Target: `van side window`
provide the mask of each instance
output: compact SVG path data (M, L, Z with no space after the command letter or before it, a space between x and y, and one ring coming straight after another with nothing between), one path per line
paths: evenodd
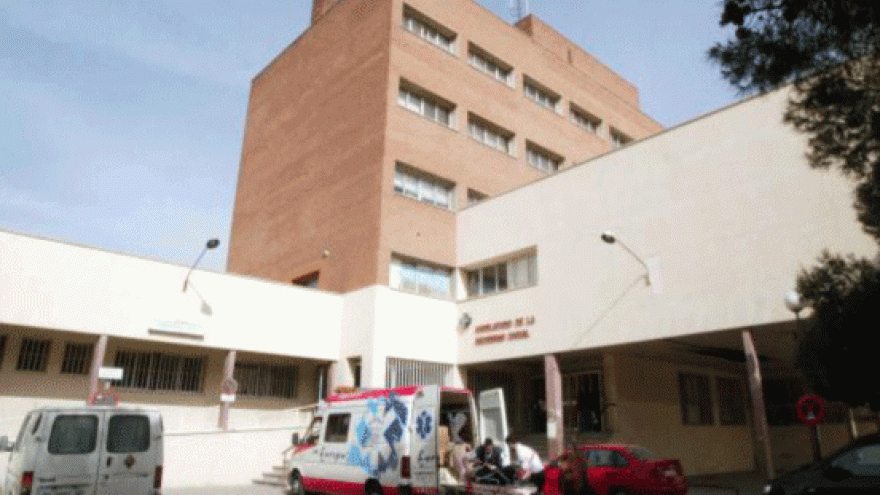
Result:
M48 450L50 454L62 455L83 454L91 453L95 450L98 425L98 417L94 415L60 415L55 418L48 443Z
M322 424L323 417L319 416L314 417L311 423L304 436L302 443L307 444L312 444L317 443L319 438Z
M328 443L344 443L347 441L349 426L351 415L347 413L345 414L329 414L324 440Z
M143 452L149 450L150 442L150 427L149 420L146 416L140 415L113 415L108 422L107 437L107 451L111 453L120 453Z

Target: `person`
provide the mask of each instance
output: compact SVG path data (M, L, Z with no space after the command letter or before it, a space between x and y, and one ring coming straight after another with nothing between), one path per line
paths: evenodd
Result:
M497 468L501 467L500 451L493 443L492 438L486 438L484 444L477 449L477 458L482 464L493 465Z
M574 447L562 453L559 459L559 466L561 470L559 482L559 488L562 495L594 495L596 494L591 485L588 475L589 467L589 462L581 451Z
M506 449L503 454L503 464L502 471L508 479L514 480L518 478L517 473L518 469L522 474L519 478L524 481L528 481L536 486L539 494L543 492L543 487L545 478L544 465L536 451L530 447L517 441L512 436L508 436L506 440Z

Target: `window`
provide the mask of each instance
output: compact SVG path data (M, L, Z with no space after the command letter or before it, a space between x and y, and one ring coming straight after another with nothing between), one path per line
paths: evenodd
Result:
M506 261L464 271L468 296L472 297L488 295L512 289L534 286L537 282L537 261L535 252L525 255L521 255Z
M454 184L449 181L418 170L398 162L395 168L395 172L393 188L396 193L415 199L428 204L446 209L452 209Z
M446 267L396 255L392 255L389 271L389 283L390 287L412 293L444 298L452 298L451 269Z
M512 75L512 67L471 43L469 47L468 59L471 66L497 80L508 85L512 85L513 80Z
M593 134L596 133L601 123L601 119L580 108L573 104L571 104L569 113L571 121L576 125L582 129Z
M319 275L319 271L313 271L292 280L293 285L310 288L318 288Z
M456 36L454 32L432 20L408 6L404 6L403 25L404 29L416 35L434 45L450 53L454 53L454 43Z
M176 354L152 352L117 351L115 358L114 366L123 368L123 379L118 382L120 387L147 390L198 392L202 390L205 358L201 357L190 357Z
M65 346L61 370L61 374L89 374L94 345L90 343L75 343L67 342Z
M528 141L526 144L527 158L527 163L533 167L546 172L553 172L559 169L564 160L561 156L537 145Z
M476 116L469 113L468 126L468 133L470 137L485 145L510 155L514 155L513 142L513 133Z
M107 438L107 451L111 453L128 453L145 452L149 450L150 442L150 426L148 417L141 415L125 415L119 414L111 416L108 423Z
M467 191L467 207L481 202L488 199L488 195L475 190L469 188Z
M610 133L612 144L612 149L618 149L624 146L632 141L632 138L615 129L611 129Z
M98 419L97 415L60 415L55 418L48 443L48 453L56 455L68 455L87 454L93 452L96 446Z
M345 443L348 438L348 432L350 423L351 415L347 413L341 414L330 414L328 417L324 440L328 443Z
M236 362L234 376L239 385L237 394L244 397L251 397L255 398L266 397L291 399L297 397L297 388L298 368L293 365L282 365L248 362Z
M687 373L679 373L682 420L683 425L713 425L712 411L709 386L709 380L707 376Z
M719 398L719 419L721 425L746 425L745 393L743 383L737 379L719 377L716 382Z
M453 127L454 123L454 105L424 90L402 80L398 95L398 104L402 107L414 112L432 121L448 127Z
M559 95L544 87L535 81L527 77L524 77L523 87L525 96L543 107L556 111L558 103L560 99Z
M46 371L50 349L51 341L27 338L22 338L16 369L22 371L37 371L42 372Z
M777 378L764 380L764 396L768 423L773 426L790 425L799 423L796 413L796 404L799 399L804 393L804 388L800 380L796 378Z

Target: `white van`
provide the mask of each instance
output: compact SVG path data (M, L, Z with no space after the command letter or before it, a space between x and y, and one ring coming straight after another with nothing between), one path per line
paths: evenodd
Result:
M444 461L438 451L438 425L448 428L450 443L475 449L486 437L501 445L507 435L506 415L501 388L480 393L481 419L480 424L472 394L466 390L434 386L409 386L330 396L320 403L310 426L303 438L295 436L287 475L290 492L295 495L316 492L333 495L426 494L453 489L445 479L441 484L440 476Z
M113 494L152 495L160 493L163 457L163 428L160 413L155 410L100 406L70 408L42 408L31 411L25 418L14 444L5 437L0 437L0 450L10 452L2 495L108 495Z

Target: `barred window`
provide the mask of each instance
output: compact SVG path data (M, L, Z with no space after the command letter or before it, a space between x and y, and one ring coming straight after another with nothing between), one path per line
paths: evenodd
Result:
M22 371L37 371L42 372L46 371L50 351L51 341L47 339L43 340L38 339L22 338L16 369Z
M153 352L117 351L114 366L123 368L123 378L119 383L119 387L147 390L182 391L187 392L201 392L203 382L205 357L190 357L176 354Z
M89 371L94 348L94 344L90 343L78 343L66 342L61 369L61 374L87 374Z
M727 378L717 377L717 383L719 398L719 417L721 425L745 425L747 421L746 417L745 394L742 381L734 378Z
M687 373L680 373L679 376L682 424L687 425L712 425L713 421L709 379L706 375L693 374Z
M2 367L3 359L5 353L5 349L7 337L6 335L0 335L0 367Z
M251 362L237 362L234 371L234 377L238 383L237 395L245 397L266 397L292 399L297 397L298 368L294 365L281 365Z

